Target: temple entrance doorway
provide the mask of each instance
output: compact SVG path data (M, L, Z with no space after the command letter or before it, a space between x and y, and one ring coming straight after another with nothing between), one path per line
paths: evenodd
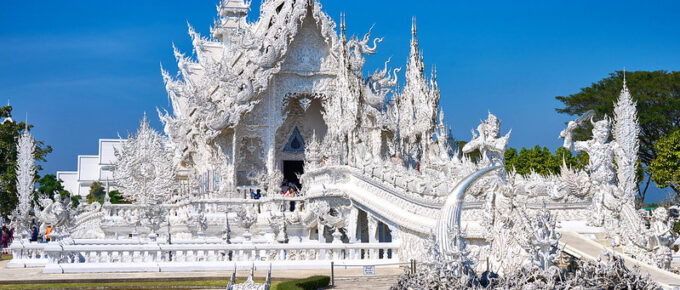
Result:
M284 180L289 181L287 182L292 183L299 189L303 188L297 175L302 175L304 172L303 168L304 166L304 161L298 160L283 160L283 172Z

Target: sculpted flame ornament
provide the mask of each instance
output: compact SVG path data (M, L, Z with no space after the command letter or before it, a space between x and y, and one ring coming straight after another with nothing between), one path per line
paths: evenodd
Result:
M137 133L123 142L121 148L115 151L116 159L114 174L114 180L122 195L128 199L143 205L148 204L154 204L160 201L167 201L176 189L175 178L175 170L164 145L162 136L150 128L145 116Z

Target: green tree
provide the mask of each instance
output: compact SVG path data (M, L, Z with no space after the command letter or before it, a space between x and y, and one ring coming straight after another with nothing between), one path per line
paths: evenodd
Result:
M105 194L106 193L105 189L100 182L93 182L90 187L90 189L89 193L86 197L86 200L88 204L90 204L95 201L102 203L104 202Z
M456 140L455 138L451 137L451 133L449 133L449 137L447 141L448 146L451 148L455 151L462 153L463 151L463 147L469 142L461 140ZM477 149L469 153L466 153L463 155L467 157L471 160L476 162L477 161L481 158L481 152Z
M654 179L653 173L649 171L649 166L657 155L655 144L661 137L669 134L680 127L680 72L654 71L636 71L634 72L626 72L626 79L633 98L637 103L638 114L640 126L640 146L639 157L643 168L649 176L644 186L638 185L638 199L644 200L650 181ZM560 113L565 113L571 115L580 115L590 110L594 110L600 118L606 114L611 117L614 103L617 99L623 85L623 71L617 71L608 77L593 84L589 87L583 88L578 93L566 96L559 96L555 98L564 104L564 108L555 108ZM586 128L575 131L575 140L586 140L590 138L591 127L589 123ZM638 181L643 182L642 178Z
M65 190L61 180L57 179L56 175L52 174L47 174L38 180L38 187L35 196L34 200L38 200L37 199L39 195L45 195L49 197L54 200L54 196L57 192L59 194L61 199L65 200L69 199L71 194L66 190Z
M680 130L678 130L662 138L655 144L656 156L652 161L649 168L653 180L659 187L664 188L669 187L674 190L676 194L680 194Z
M73 195L75 196L71 196L71 207L73 208L77 208L79 206L82 199L82 196L78 195Z
M115 190L111 191L109 193L110 200L112 204L129 204L130 202L125 199L119 191Z
M16 206L18 201L16 185L17 151L17 142L18 138L26 128L25 122L18 122L11 120L12 114L12 106L5 106L0 108L0 138L0 217L7 217ZM36 148L35 157L37 161L45 162L47 153L52 152L52 148L41 141L36 141ZM38 172L43 169L39 162L36 166ZM29 130L34 126L28 125ZM37 182L40 176L36 176Z
M562 147L558 148L554 154L546 147L541 147L537 145L531 149L523 148L518 152L515 148L509 148L505 153L506 171L510 172L514 169L519 175L526 175L531 173L532 171L542 175L556 174L560 174L563 163L570 167L583 169L585 164L589 161L586 153L581 153L574 155L568 150Z

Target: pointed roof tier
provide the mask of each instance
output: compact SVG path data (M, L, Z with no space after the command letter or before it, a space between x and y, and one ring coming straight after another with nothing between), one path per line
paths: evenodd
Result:
M400 133L404 136L412 136L421 135L432 128L436 121L439 103L439 94L438 85L436 79L436 70L433 69L431 81L427 81L424 71L424 62L418 44L416 17L412 18L412 32L411 47L405 75L406 83L402 93L397 96L398 101L399 121Z
M246 25L246 18L250 9L251 1L237 0L222 0L217 7L218 15L220 19L216 21L215 26L211 31L214 38L224 41L229 38L230 35L236 33Z

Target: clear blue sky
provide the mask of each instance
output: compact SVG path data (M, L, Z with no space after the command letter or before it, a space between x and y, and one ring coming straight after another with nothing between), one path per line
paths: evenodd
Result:
M513 128L510 145L514 147L541 145L554 149L560 145L557 135L571 117L557 114L555 96L572 94L624 66L629 70L680 70L680 23L677 19L680 5L677 1L490 1L321 0L326 12L337 21L341 12L346 12L349 34L363 34L375 23L374 35L385 37L377 55L370 57L367 66L371 71L392 55L394 65L404 67L409 49L411 17L417 16L420 43L428 69L437 64L442 95L441 105L456 138L469 140L471 131L490 109L503 120L503 131ZM191 54L190 38L187 34L187 21L206 36L215 17L217 0L199 1L121 0L117 1L5 1L0 10L0 102L10 98L16 118L23 118L28 111L30 122L36 125L33 135L53 146L43 173L53 173L59 170L75 170L77 154L96 154L98 138L114 138L136 129L144 112L149 112L153 127L161 129L155 114L155 107L168 107L168 100L160 74L159 65L174 71L176 67L171 46L173 42L184 52ZM251 21L259 14L259 1L252 1ZM657 199L664 193L656 189L651 200Z

